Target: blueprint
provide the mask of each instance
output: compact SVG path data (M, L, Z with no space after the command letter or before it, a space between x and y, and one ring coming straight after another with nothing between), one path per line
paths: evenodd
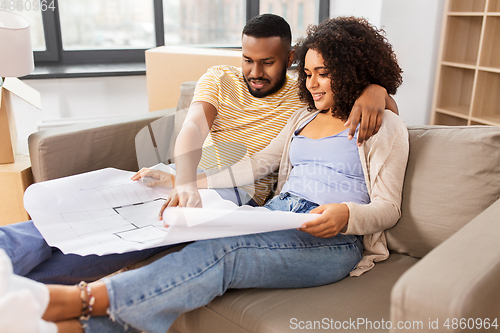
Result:
M189 241L232 236L296 228L318 216L314 214L299 214L287 212L272 212L262 207L238 206L230 201L224 200L213 190L199 190L204 208L169 208L164 211L163 220L159 220L158 215L161 207L170 193L170 189L157 187L151 188L144 185L142 181L133 181L129 178L136 173L110 168L69 177L33 184L25 191L24 204L34 223L50 246L58 247L63 253L71 253L80 255L121 253Z

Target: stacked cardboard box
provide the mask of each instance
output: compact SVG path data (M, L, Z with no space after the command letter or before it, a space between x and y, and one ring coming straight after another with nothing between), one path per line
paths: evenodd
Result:
M241 67L241 51L237 50L199 48L195 47L168 47L164 46L151 49L146 51L146 63L147 83L149 110L154 111L169 108L176 107L180 94L180 86L183 82L190 81L196 81L206 72L209 67L217 65L229 65Z
M30 160L29 156L25 156L15 155L15 163L4 164L0 164L0 225L6 225L12 223L25 221L29 220L29 214L24 210L23 200L24 192L28 186L33 183Z

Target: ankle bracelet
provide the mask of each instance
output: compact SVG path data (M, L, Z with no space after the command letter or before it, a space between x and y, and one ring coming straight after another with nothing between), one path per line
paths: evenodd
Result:
M77 285L80 290L80 298L82 302L82 309L81 314L79 318L82 321L88 321L88 320L91 316L95 302L95 298L92 294L90 285L83 281L82 281Z

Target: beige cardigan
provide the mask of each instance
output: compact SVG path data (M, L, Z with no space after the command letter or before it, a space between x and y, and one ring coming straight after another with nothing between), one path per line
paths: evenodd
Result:
M358 276L372 268L375 262L383 261L389 257L386 239L384 231L394 226L401 216L400 208L402 197L402 190L409 149L407 128L399 116L386 109L380 131L358 149L371 202L365 205L348 202L344 202L349 208L349 220L344 234L364 235L363 242L364 247L363 258L352 272L350 276ZM275 170L279 169L277 188L275 193L279 193L288 178L292 168L289 158L289 150L294 131L305 121L318 113L300 109L291 116L286 125L280 133L266 148L247 159L239 162L221 171L207 171L207 188L220 188L247 185Z

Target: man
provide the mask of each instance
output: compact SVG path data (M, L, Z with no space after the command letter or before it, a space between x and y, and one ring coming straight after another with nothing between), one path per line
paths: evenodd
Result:
M177 168L176 185L170 197L169 204L187 207L201 206L201 199L196 187L196 174L198 166L204 169L219 168L234 163L245 155L238 150L246 150L246 154L251 155L265 148L272 138L276 137L292 113L305 106L298 98L297 83L285 73L294 60L294 51L291 46L291 32L288 23L278 15L264 14L250 20L244 28L242 38L242 69L225 66L212 67L198 82L192 104L178 137L175 149L175 159ZM397 106L381 86L371 85L357 101L351 113L349 134L352 139L362 111L361 125L358 134L358 144L361 144L378 131L381 121L381 113L386 107L397 113ZM276 176L269 176L258 181L251 190L253 200L261 206L268 197L276 180ZM236 197L237 202L248 201ZM202 146L211 149L201 150ZM372 96L379 99L372 100Z
M293 63L294 52L291 47L291 32L288 23L281 17L265 13L249 21L243 30L242 43L242 69L226 66L213 67L201 78L197 86L192 104L177 140L175 151L177 171L176 186L171 197L177 198L182 206L201 206L201 201L194 182L198 165L206 169L232 163L232 157L238 159L239 155L252 154L264 148L279 132L291 114L305 105L298 98L297 83L286 74L286 70ZM128 265L151 256L169 247L102 256L65 255L57 249L49 247L31 221L0 227L0 245L12 260L15 273L46 283L74 284L81 280L92 281L112 273ZM397 110L394 102L381 87L373 85L368 87L356 103L351 114L350 133L352 137L362 114L358 138L359 145L376 132L380 126L382 112L386 108ZM274 179L266 178L256 183L252 199L261 205L270 192ZM202 158L202 145L214 147L213 154L208 153ZM225 143L232 147L244 148L240 154L234 154L234 149L220 149ZM226 159L226 163L220 163L220 159Z

